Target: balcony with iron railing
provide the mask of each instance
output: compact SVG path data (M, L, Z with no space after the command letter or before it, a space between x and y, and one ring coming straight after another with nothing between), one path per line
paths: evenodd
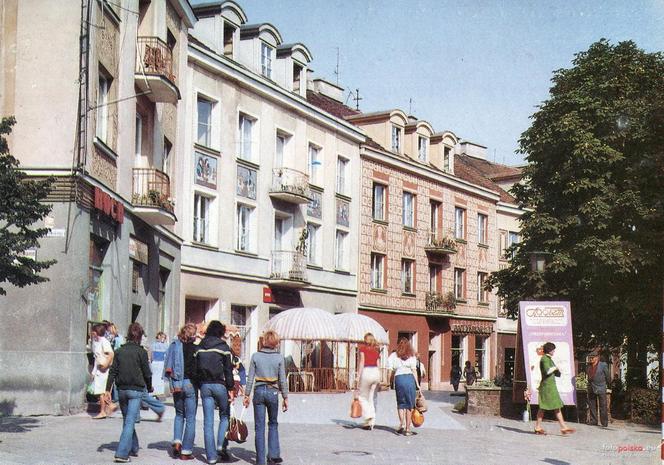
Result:
M133 180L132 203L134 207L134 213L149 224L154 225L171 225L175 224L176 218L174 214L174 204L171 198L169 176L159 170L151 168L133 168Z
M269 283L272 285L287 287L303 287L308 285L306 261L306 256L301 252L297 251L276 250L272 251Z
M456 299L452 291L446 293L432 292L427 292L425 298L425 308L428 313L435 314L453 315L455 313L456 305Z
M280 167L273 170L272 184L270 188L270 196L276 199L295 204L303 204L308 203L311 199L311 192L309 186L309 176L306 174L294 169L284 167Z
M137 53L135 75L135 82L137 86L148 98L154 102L176 103L180 98L180 93L176 83L176 77L174 70L173 52L165 42L157 37L137 37Z
M426 238L425 251L430 254L435 255L449 255L457 253L457 246L455 241L451 234L446 235L442 229L426 230Z

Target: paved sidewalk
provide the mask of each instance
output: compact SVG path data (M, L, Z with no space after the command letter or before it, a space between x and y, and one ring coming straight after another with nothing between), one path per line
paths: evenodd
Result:
M291 394L289 411L279 416L282 453L285 464L337 465L342 464L368 464L533 465L537 464L560 465L648 465L659 464L659 429L635 425L611 426L608 430L579 424L577 433L569 437L561 436L553 422L545 423L549 436L537 436L532 433L533 424L499 418L462 415L452 412L452 404L459 399L446 393L430 394L425 423L416 436L406 437L395 434L397 422L393 392L381 392L379 396L376 428L372 431L361 430L348 416L351 394ZM92 420L85 414L66 417L16 417L0 418L0 464L68 464L111 464L121 429L121 416L103 420ZM136 426L141 447L139 458L132 458L132 463L165 465L184 463L168 456L172 427L173 410L170 406L163 422L157 423L152 412L142 412L143 421ZM255 463L253 427L251 423L249 443L230 445L234 464ZM195 455L198 460L190 462L194 465L204 463L202 412L199 407ZM251 411L244 418L252 422Z

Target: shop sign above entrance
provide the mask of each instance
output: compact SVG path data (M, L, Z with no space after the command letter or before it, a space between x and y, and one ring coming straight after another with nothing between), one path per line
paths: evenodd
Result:
M119 224L123 224L124 218L124 207L122 203L114 199L107 193L98 187L94 187L94 208L102 213L114 221Z

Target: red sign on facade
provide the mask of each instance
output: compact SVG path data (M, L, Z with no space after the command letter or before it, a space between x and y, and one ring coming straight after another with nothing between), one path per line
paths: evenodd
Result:
M107 193L102 190L98 187L94 187L94 207L98 210L118 223L118 224L122 224L124 220L124 207L122 203L114 199Z
M263 302L266 303L272 303L272 292L270 287L265 286L263 289Z

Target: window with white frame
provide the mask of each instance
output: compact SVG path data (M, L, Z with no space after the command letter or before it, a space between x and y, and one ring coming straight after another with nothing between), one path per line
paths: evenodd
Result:
M210 243L210 224L211 198L203 195L199 193L195 193L194 198L193 238L193 241L203 243Z
M335 269L340 270L347 271L348 269L347 261L346 256L346 248L348 233L337 229L336 234L336 239L335 243L336 253Z
M478 222L477 229L478 240L478 244L486 245L488 240L487 235L488 220L488 216L480 213L477 218Z
M237 204L237 217L236 224L237 238L236 249L239 251L248 252L252 252L252 223L254 211L254 207L242 204Z
M384 289L384 274L385 256L381 254L373 253L371 255L371 289Z
M320 255L319 251L320 247L320 225L314 223L308 222L307 225L307 232L308 232L306 241L307 245L307 260L308 264L315 265L320 265Z
M401 128L400 128L396 126L392 126L392 151L400 153L401 151Z
M477 301L481 303L488 303L488 292L485 288L487 277L487 273L482 272L478 272L477 277Z
M439 284L440 280L439 279L442 273L442 266L437 264L430 264L429 267L430 282L429 283L429 292L434 293L440 293Z
M273 48L266 43L262 42L261 45L261 74L266 77L270 79L272 78L272 64Z
M466 296L465 295L465 270L460 268L454 268L454 286L455 298L461 300L465 300Z
M447 147L444 147L444 154L443 167L444 171L449 172L451 172L451 148Z
M349 160L343 157L339 156L337 160L337 193L344 194L348 194L347 190L348 186L346 185L347 181L347 173L349 162Z
M197 99L197 143L204 146L210 147L212 143L212 116L213 102L199 96Z
M520 236L518 232L509 231L508 238L508 247L512 246L512 245L520 242Z
M308 163L309 171L309 181L311 184L320 185L322 184L322 180L321 176L322 170L322 163L321 148L312 144L309 144L309 165Z
M410 294L414 293L414 283L413 279L414 275L414 263L412 260L402 259L401 270L401 288L402 292Z
M135 153L136 163L137 167L140 163L142 154L143 119L139 113L136 113L135 120Z
M276 137L275 158L275 168L280 168L284 167L284 158L286 154L286 148L288 141L289 137L285 134L277 131Z
M459 334L452 334L451 355L451 362L453 367L457 366L462 370L464 365L465 359L465 340L466 336Z
M430 200L430 231L432 238L439 239L439 225L441 221L440 215L442 210L442 206L440 202L434 200Z
M378 183L373 183L372 203L373 219L384 221L386 217L385 212L387 188L383 185Z
M455 207L455 238L460 239L465 239L465 220L466 210L463 208Z
M411 228L415 226L414 218L415 202L415 195L410 192L404 191L402 199L403 213L402 217L403 225Z
M487 337L485 336L475 335L475 368L479 371L478 378L482 379L486 378L488 374L487 365L488 358L487 357Z
M428 158L428 138L422 136L418 136L418 155L419 161L424 162L426 162Z
M99 72L96 115L96 134L97 138L104 142L107 142L108 132L108 121L109 117L108 112L108 105L111 83L111 79L105 75L100 68Z
M254 137L254 132L255 120L244 114L240 114L239 119L239 152L238 157L244 160L250 161L254 161L254 154L255 150L253 141Z

